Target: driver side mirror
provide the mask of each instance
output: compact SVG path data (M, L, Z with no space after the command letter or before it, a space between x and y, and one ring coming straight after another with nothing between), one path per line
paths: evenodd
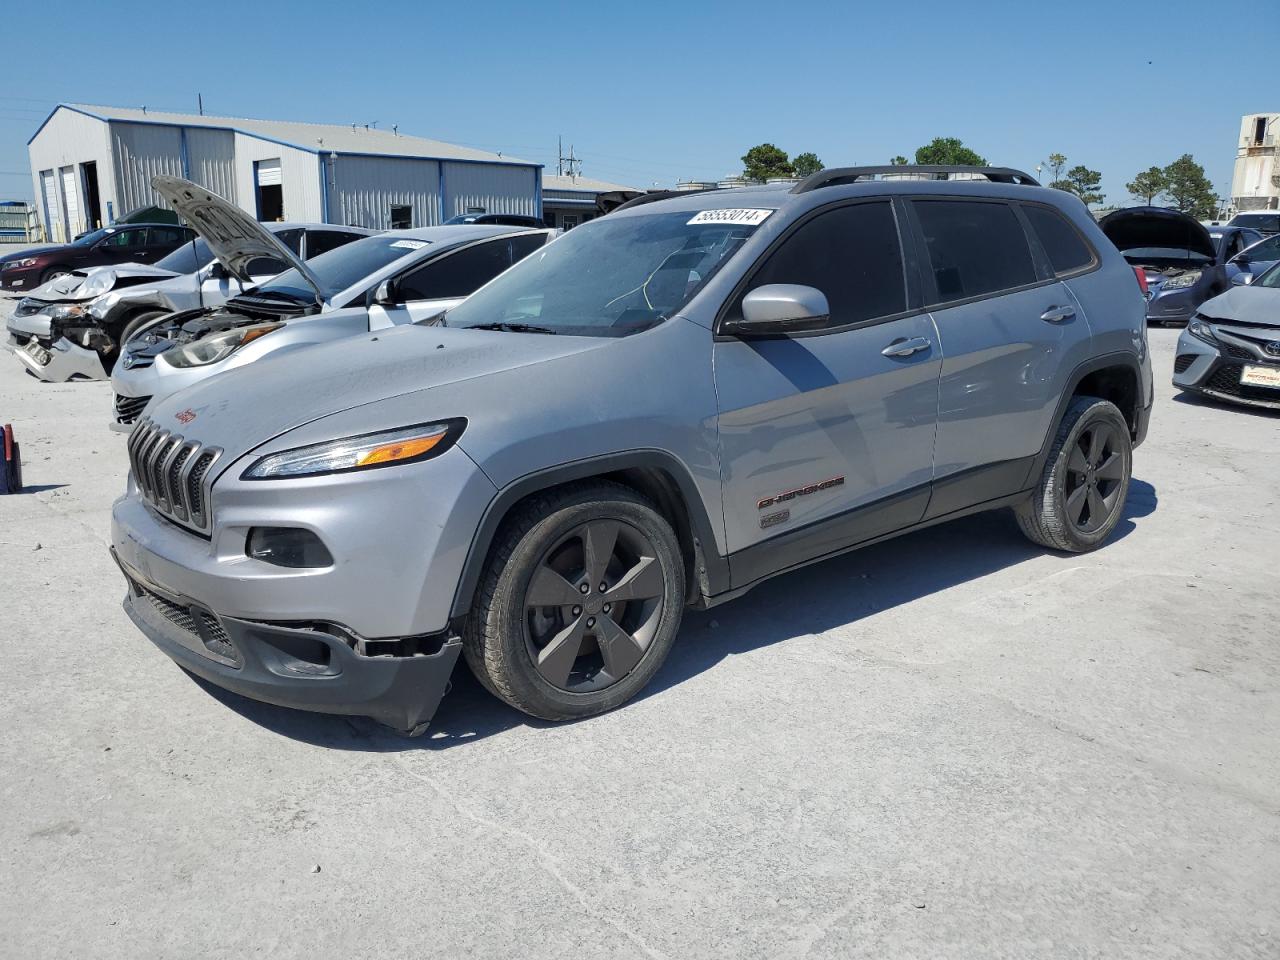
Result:
M1254 278L1252 274L1248 272L1241 272L1234 275L1231 280L1231 284L1240 286L1249 285L1252 283Z
M217 281L227 278L228 274L226 269L220 261L215 260L210 267L209 275L209 279Z
M368 306L378 305L385 306L394 306L397 302L396 284L394 279L386 279L379 283L370 295Z
M825 293L813 287L793 284L770 284L753 289L742 300L742 318L728 321L721 327L723 333L744 339L785 336L792 333L820 330L830 326L830 310Z

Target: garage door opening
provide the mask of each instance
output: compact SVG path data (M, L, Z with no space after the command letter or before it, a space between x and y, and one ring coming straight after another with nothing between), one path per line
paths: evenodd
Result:
M279 158L267 160L256 161L254 165L256 192L257 220L264 222L284 221L281 168Z
M85 193L85 213L88 224L88 229L92 230L103 226L102 221L100 199L96 162L81 163L81 172Z

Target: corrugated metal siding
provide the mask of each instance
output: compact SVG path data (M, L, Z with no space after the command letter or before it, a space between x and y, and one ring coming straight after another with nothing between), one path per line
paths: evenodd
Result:
M284 215L285 220L320 221L324 219L321 201L319 163L317 155L291 147L235 132L235 202L253 215L257 210L253 165L255 161L280 159Z
M110 126L113 146L117 204L115 211L117 217L139 207L152 205L167 206L151 189L151 178L160 174L181 177L183 173L181 158L181 134L178 128L163 126L112 122Z
M544 187L543 194L544 204L559 200L585 201L594 203L597 195L596 191L553 190Z
M41 171L55 171L68 165L76 164L77 174L81 163L95 162L97 166L102 214L105 219L108 203L115 200L115 189L111 147L107 123L74 111L58 108L28 146L34 188L42 223L47 237L56 241L67 240L62 224L61 214L63 201L56 177L53 189L56 199L49 207L52 223L46 221L44 214L43 187L40 177ZM121 211L118 201L113 204L117 214Z
M234 200L236 194L234 136L231 132L193 127L187 127L185 131L187 144L188 178L222 197Z
M409 205L412 209L412 227L432 226L439 223L439 170L437 161L337 155L333 161L330 191L331 221L377 229L390 228L390 214L392 205Z
M507 213L537 216L537 190L541 174L537 168L511 166L500 164L479 164L444 162L445 219L467 212L468 207L483 208L486 213Z

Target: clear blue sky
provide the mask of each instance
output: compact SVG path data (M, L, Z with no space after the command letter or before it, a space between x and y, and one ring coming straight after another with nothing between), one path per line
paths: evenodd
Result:
M558 133L575 146L585 175L638 186L717 178L739 171L746 148L766 140L793 154L814 150L827 165L888 162L939 135L958 136L993 163L1031 169L1053 151L1103 172L1107 202L1132 202L1123 186L1138 170L1190 153L1203 164L1221 196L1228 192L1240 115L1280 109L1280 88L1273 79L1274 31L1261 29L1270 0L1253 5L1252 27L1236 28L1205 3L1163 2L1140 13L1114 3L768 3L683 3L315 2L67 2L5 3L4 37L6 68L0 86L0 199L32 197L26 141L56 102L70 101L195 112L198 90L209 114L342 123L376 121L408 133L504 152L554 167Z

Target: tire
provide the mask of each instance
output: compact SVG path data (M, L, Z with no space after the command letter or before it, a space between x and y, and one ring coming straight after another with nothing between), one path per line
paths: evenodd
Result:
M67 275L70 271L63 269L54 268L44 272L41 276L40 285L46 284L58 277Z
M160 317L166 315L165 311L145 311L132 316L124 325L117 341L118 349L122 354L124 346L131 337L139 331L142 327Z
M1092 397L1073 398L1060 423L1044 469L1032 497L1014 510L1020 529L1032 541L1049 549L1080 554L1096 549L1108 539L1122 515L1132 470L1132 445L1130 429L1119 409L1108 401Z
M683 555L672 527L648 500L626 486L604 481L571 484L530 498L506 521L495 540L464 633L464 655L473 673L495 696L527 714L550 721L593 716L621 705L637 694L659 670L675 640L684 611L686 586Z

